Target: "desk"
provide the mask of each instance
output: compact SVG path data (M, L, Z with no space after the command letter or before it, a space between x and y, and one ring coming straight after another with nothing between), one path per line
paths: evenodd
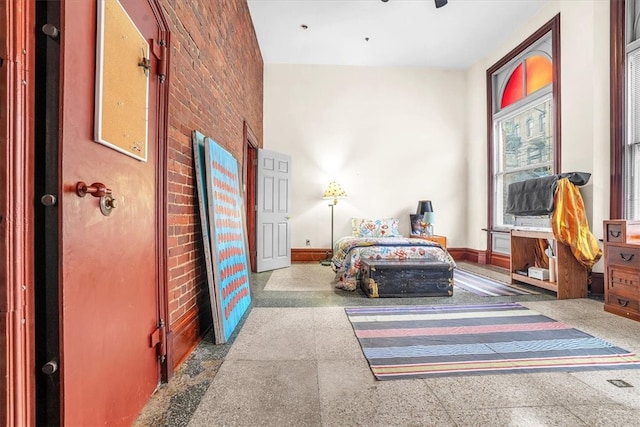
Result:
M556 292L559 299L583 298L587 296L588 280L588 273L586 268L576 260L569 246L556 241L552 231L541 231L519 230L513 229L511 233L511 283L521 282ZM516 271L535 266L548 268L548 265L536 265L535 254L538 239L549 240L554 247L557 262L556 275L556 281L540 280L516 273Z

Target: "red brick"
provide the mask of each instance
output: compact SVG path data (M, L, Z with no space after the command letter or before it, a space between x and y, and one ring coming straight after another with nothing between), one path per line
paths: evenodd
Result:
M245 142L243 138L243 124L245 119L261 145L263 129L263 63L247 5L245 0L202 0L184 1L162 0L163 7L171 32L169 83L168 135L167 142L168 215L167 222L169 301L170 323L174 323L186 313L197 310L197 302L209 298L197 195L195 187L192 142L192 132L196 130L211 138L231 153L241 165ZM208 330L205 324L201 331Z

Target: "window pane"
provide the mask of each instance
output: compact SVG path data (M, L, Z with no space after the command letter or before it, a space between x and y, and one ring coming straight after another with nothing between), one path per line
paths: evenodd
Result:
M626 43L628 44L640 39L640 0L627 0L626 5L627 9L626 14L627 25L626 26Z
M626 161L626 174L625 174L627 194L626 207L626 218L632 220L636 220L640 219L640 144L628 145L625 155Z
M524 93L523 82L523 65L519 64L515 69L510 77L504 90L501 104L501 108L508 106L519 100L523 97Z
M627 89L627 123L625 161L625 174L624 172L625 185L624 189L625 195L625 218L633 220L640 219L640 49L636 49L627 53L627 80L628 84Z
M494 134L497 139L495 142L496 154L493 167L494 173L494 226L507 226L513 224L513 217L504 212L507 198L508 185L514 182L546 176L553 174L553 138L551 126L546 121L538 127L533 126L533 118L546 117L550 116L552 105L550 95L541 100L538 100L501 119L496 120L494 129L498 130ZM522 125L527 129L526 137L518 130Z
M526 59L526 94L528 95L552 83L552 65L550 60L540 55L536 55Z
M627 144L632 144L640 142L640 66L640 49L637 49L627 54L627 63L628 85L627 92L628 125L627 123L628 129Z
M522 170L515 172L506 174L500 177L500 179L495 181L502 183L501 193L497 194L496 214L495 223L502 226L514 225L514 216L505 212L508 193L508 188L511 183L519 182L524 180L537 178L551 175L553 173L551 165L532 169Z
M502 156L502 160L494 164L494 171L502 172L501 164L505 171L544 164L553 164L553 140L550 127L547 121L535 130L531 117L537 117L541 114L547 115L552 107L550 98L546 98L524 108L511 115L497 121L499 131L496 135L500 138L497 142L498 154ZM522 125L527 127L526 137L523 137L519 130Z

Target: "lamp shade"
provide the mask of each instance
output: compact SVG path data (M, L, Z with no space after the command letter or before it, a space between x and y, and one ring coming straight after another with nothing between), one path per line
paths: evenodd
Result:
M337 199L342 199L348 197L346 193L339 183L333 181L329 183L329 184L323 195L323 199L333 199L335 204L337 204Z
M434 224L435 222L435 213L433 212L425 212L424 214L423 221L428 224Z
M416 214L421 215L425 213L426 212L433 212L432 202L429 200L423 200L419 201L417 209Z

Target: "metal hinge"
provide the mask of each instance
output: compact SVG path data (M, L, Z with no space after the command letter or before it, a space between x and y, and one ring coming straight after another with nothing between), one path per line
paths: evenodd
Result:
M167 56L167 44L165 40L158 40L152 39L153 50L153 54L157 59L157 70L156 70L160 83L162 83L166 80L167 70L166 60Z
M159 323L157 328L151 333L150 338L150 347L155 347L158 358L161 363L165 361L166 355L166 333L165 324L162 318Z

